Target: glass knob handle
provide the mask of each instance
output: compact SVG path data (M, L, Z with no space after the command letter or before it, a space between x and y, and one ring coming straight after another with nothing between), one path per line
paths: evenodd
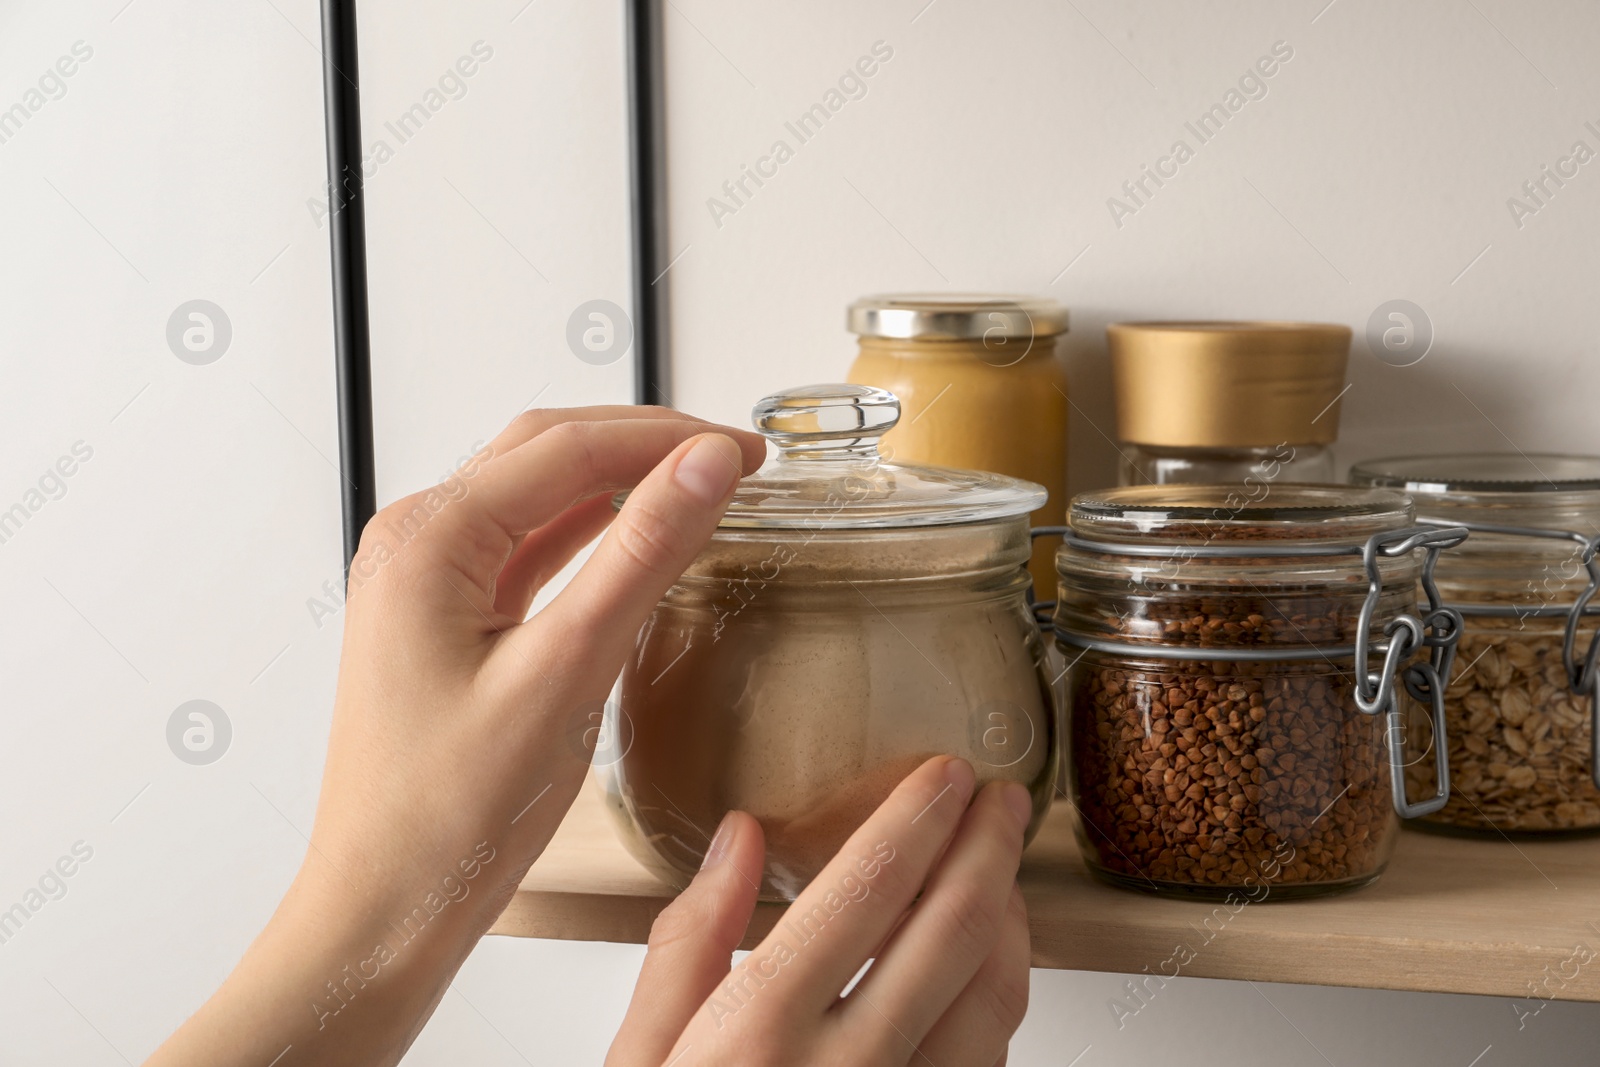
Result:
M876 451L876 439L895 425L900 418L900 402L893 394L880 388L850 384L826 384L792 389L766 397L753 408L752 419L755 429L777 445L782 452L855 452Z

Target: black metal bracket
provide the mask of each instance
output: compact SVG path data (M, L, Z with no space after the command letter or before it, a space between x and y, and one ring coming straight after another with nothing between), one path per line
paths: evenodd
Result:
M376 506L370 356L370 343L356 7L354 0L322 0L323 66L339 438L344 561L347 576L364 527Z
M352 0L321 0L325 105L344 559L347 577L362 531L376 509L369 316L356 3ZM666 389L668 358L668 293L665 279L667 240L664 91L663 6L660 0L626 0L626 26L633 310L636 362L635 403L670 403Z
M669 363L668 290L665 275L669 253L667 208L663 7L661 0L626 0L627 73L628 77L633 316L635 320L635 403L671 405L666 389Z

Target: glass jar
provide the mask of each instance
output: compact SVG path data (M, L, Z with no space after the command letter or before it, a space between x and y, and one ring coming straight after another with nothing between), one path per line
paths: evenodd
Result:
M1119 485L1166 484L1229 484L1241 503L1264 498L1268 487L1279 481L1313 483L1334 481L1333 453L1328 445L1281 442L1274 446L1231 449L1166 447L1125 442L1119 447Z
M878 455L877 438L899 418L899 402L884 390L837 384L794 390L765 399L755 408L755 426L777 446L776 458L742 482L709 545L668 592L641 631L608 713L621 755L606 769L604 786L629 850L663 880L682 886L696 870L724 813L742 809L761 821L767 842L762 898L792 900L907 773L936 753L969 759L981 784L1002 779L1024 783L1034 798L1033 834L1051 802L1057 762L1055 722L1040 633L1026 601L1030 514L1045 498L1042 487L997 475L891 463Z
M1033 516L1035 526L1059 526L1066 504L1067 424L1068 401L1064 368L1057 354L1057 340L1068 330L1068 311L1056 301L1034 297L949 294L896 294L865 297L849 306L847 327L859 337L859 352L848 373L849 381L886 389L899 397L908 418L884 437L884 449L899 461L995 472L1045 485L1050 497ZM1042 600L1054 586L1055 537L1036 540L1030 569Z
M1579 640L1579 630L1593 624L1582 615L1593 592L1593 549L1600 530L1600 457L1510 453L1380 459L1360 463L1349 474L1356 484L1397 487L1411 494L1422 516L1475 529L1468 543L1441 564L1438 575L1440 594L1465 617L1456 676L1446 698L1446 739L1454 775L1451 803L1417 824L1422 828L1456 830L1485 835L1549 836L1600 832L1600 793L1595 780L1594 638ZM1432 732L1413 728L1408 737L1420 750L1433 742Z
M1393 788L1403 771L1398 743L1390 744L1385 727L1398 731L1408 691L1437 690L1450 642L1416 617L1418 578L1440 548L1465 533L1417 528L1406 496L1385 491L1284 484L1265 503L1237 508L1227 486L1143 486L1075 497L1069 513L1069 535L1058 557L1060 584L1054 625L1057 643L1070 665L1058 696L1067 727L1069 793L1078 813L1078 841L1091 872L1111 884L1169 895L1251 900L1317 895L1364 885L1377 878L1391 854L1400 811L1432 810L1443 803L1449 772L1441 765L1432 798L1413 805ZM1416 660L1426 638L1437 646L1432 659Z
M1349 327L1329 324L1274 322L1200 322L1116 323L1107 327L1116 405L1120 484L1213 484L1230 486L1237 501L1228 507L1258 502L1278 482L1331 482L1335 476L1330 445L1336 440L1351 333Z

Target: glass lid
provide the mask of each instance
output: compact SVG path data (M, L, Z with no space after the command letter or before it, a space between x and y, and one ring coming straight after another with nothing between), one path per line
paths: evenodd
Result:
M1411 525L1414 512L1410 500L1400 492L1384 489L1289 483L1262 483L1257 500L1243 486L1174 484L1134 486L1081 494L1073 499L1067 520L1074 534L1087 540L1164 539L1187 542L1216 539L1287 538L1342 541Z
M1349 480L1358 485L1391 487L1424 494L1465 493L1536 493L1600 491L1600 456L1513 452L1394 457L1368 460L1351 467Z
M796 388L767 397L753 408L752 424L778 449L775 457L740 483L720 525L725 528L769 528L825 530L933 526L987 521L1029 514L1044 504L1048 493L1042 486L996 474L898 463L879 451L879 438L900 420L900 403L890 391L844 383Z

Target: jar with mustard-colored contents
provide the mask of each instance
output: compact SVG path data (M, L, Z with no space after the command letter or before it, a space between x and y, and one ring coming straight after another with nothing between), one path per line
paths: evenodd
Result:
M1066 505L1067 415L1069 400L1056 342L1068 330L1068 311L1055 301L1033 297L954 294L894 294L866 297L849 306L847 325L859 338L859 352L848 373L849 381L894 392L904 407L904 419L884 437L884 448L899 461L999 473L1045 486L1049 500L1031 517L1034 526L1060 526ZM1058 539L1040 537L1035 544L1029 567L1040 599L1047 599L1055 584L1053 558Z

